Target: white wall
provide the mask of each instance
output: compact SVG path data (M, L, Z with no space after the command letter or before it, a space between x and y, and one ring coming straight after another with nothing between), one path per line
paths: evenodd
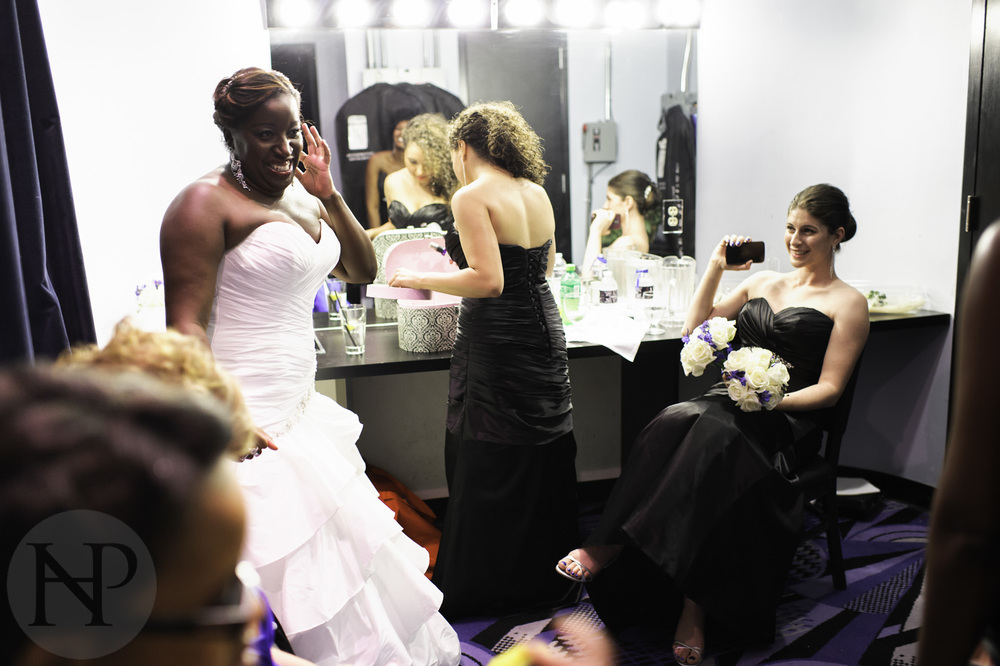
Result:
M706 0L700 32L697 247L706 248L732 230L764 240L788 268L781 244L787 202L795 192L812 183L831 182L847 192L860 227L856 238L844 246L836 268L840 277L894 284L917 284L927 290L930 309L953 312L960 213L971 12L971 0L835 0L804 2L792 0ZM941 332L921 339L920 334L874 338L868 350L842 463L885 472L933 485L937 479L944 450L951 337ZM923 339L923 347L909 348L907 342Z
M745 231L767 242L778 257L785 209L790 196L807 184L828 180L849 194L860 226L857 238L846 246L837 267L844 278L921 284L928 292L931 309L953 310L971 11L971 0L706 0L698 38L698 247L707 247L729 230ZM269 64L268 35L263 26L259 0L174 0L166 2L39 0L61 113L98 337L104 342L116 320L135 310L134 285L159 275L158 228L165 207L184 185L227 157L212 119L211 94L218 80L243 66ZM892 363L870 348L865 364L872 367L851 427L844 462L934 484L943 452L951 337L936 335L904 365L894 343ZM660 94L677 89L676 58L647 43L657 32L634 39L612 35L612 111L621 133L619 161L594 181L594 204L601 200L607 178L628 167L651 172ZM575 35L569 40L570 132L579 132L583 122L604 118L604 35ZM574 253L582 256L585 186L578 169L571 179ZM572 166L580 165L578 138L570 137ZM324 123L337 111L323 108Z
M228 159L220 135L212 120L212 94L218 81L244 66L270 64L269 45L259 0L171 0L167 2L137 2L133 0L38 0L62 122L98 341L106 342L116 321L136 310L135 286L162 275L158 251L158 232L163 213L172 199L185 185Z

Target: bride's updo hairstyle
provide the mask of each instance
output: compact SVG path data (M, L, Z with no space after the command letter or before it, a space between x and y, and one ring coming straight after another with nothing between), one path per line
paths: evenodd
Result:
M263 104L277 95L288 94L292 96L301 107L301 95L289 79L283 73L273 70L266 70L256 67L250 67L239 70L231 76L221 80L217 85L213 97L215 109L213 117L215 123L223 133L227 147L232 150L232 139L229 133L242 127L250 116Z
M788 208L789 213L796 209L801 209L823 224L832 235L839 228L844 228L844 236L841 243L848 241L855 235L857 228L857 223L851 212L847 196L838 188L828 184L818 184L806 188L794 196ZM836 250L840 249L839 243Z
M525 178L542 186L549 168L542 158L541 140L510 101L479 103L466 108L455 117L450 123L449 144L452 150L458 149L458 141L463 141L484 160L507 171L515 178Z

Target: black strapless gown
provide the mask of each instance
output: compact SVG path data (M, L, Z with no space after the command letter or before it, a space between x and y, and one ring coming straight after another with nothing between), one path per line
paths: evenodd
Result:
M445 595L441 611L449 618L473 614L499 614L557 605L574 596L573 583L552 574L552 564L579 539L575 483L575 442L572 431L572 407L565 337L558 310L544 275L551 242L533 249L500 244L505 283L503 293L498 298L463 298L450 370L445 464L450 498L433 579ZM467 265L455 231L445 236L449 252L460 268Z
M438 223L443 231L448 232L454 228L454 222L449 206L443 203L434 203L426 205L412 212L403 204L397 200L393 200L388 207L388 216L390 220L397 229L404 229L409 227L422 228L431 223Z
M674 621L659 617L661 612L678 612L684 595L694 600L704 609L709 620L709 642L714 628L723 636L745 642L771 642L774 636L775 612L796 545L804 508L801 489L793 480L796 458L819 451L823 413L764 411L747 414L739 410L720 383L698 398L666 407L639 435L599 523L586 544L627 544L620 560L603 570L589 588L598 612L610 626L652 621ZM766 299L751 299L736 317L739 344L769 348L791 364L789 393L817 382L834 322L813 308L793 307L774 313ZM664 609L662 595L666 593L676 603L672 609Z

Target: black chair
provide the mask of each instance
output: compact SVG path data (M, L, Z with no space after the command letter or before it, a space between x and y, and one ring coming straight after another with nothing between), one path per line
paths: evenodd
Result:
M836 485L839 460L843 437L848 421L863 354L859 357L846 386L837 403L828 410L824 421L825 441L822 451L800 465L796 471L798 480L802 487L807 508L819 514L820 521L818 525L804 532L803 539L811 539L825 531L828 545L829 564L834 586L838 590L847 589L837 506Z

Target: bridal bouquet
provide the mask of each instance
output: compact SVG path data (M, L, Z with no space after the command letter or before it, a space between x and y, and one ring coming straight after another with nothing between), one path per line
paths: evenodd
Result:
M721 317L715 317L704 322L690 334L682 337L683 346L680 357L681 362L685 375L701 376L708 365L725 360L732 350L731 342L734 338L736 333L735 322Z
M768 349L757 347L744 347L730 353L723 363L722 377L730 396L743 412L754 412L762 409L771 410L783 399L785 389L789 380L788 365Z

